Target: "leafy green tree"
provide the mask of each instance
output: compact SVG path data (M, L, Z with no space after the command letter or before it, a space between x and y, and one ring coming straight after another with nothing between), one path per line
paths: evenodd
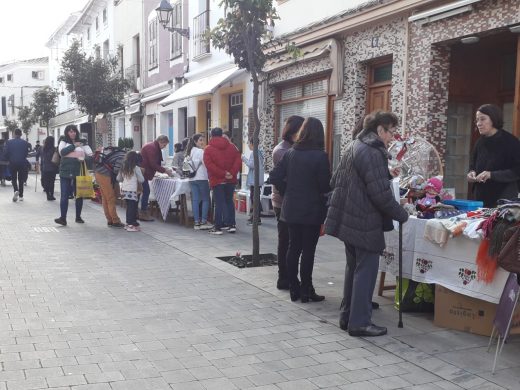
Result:
M47 132L47 136L49 136L49 123L52 118L55 117L58 97L58 91L50 87L46 86L34 92L33 97L33 101L31 106L35 120L40 122L44 122L46 126Z
M105 114L115 110L121 107L125 93L129 89L130 84L127 80L123 78L118 63L118 57L113 57L105 59L86 55L82 50L79 42L76 40L65 53L61 65L61 69L59 80L65 83L66 89L72 94L72 98L78 105L82 111L89 115L93 131L95 128L95 119L98 114Z
M14 131L20 127L20 126L17 120L15 119L11 120L7 119L4 119L4 126L6 126L6 130L11 133L11 137L15 136L14 135Z
M253 227L252 231L253 243L252 261L254 265L258 265L260 248L258 227L260 198L259 177L259 155L258 150L260 127L260 122L258 112L258 101L260 82L260 75L268 57L264 50L266 46L264 42L269 42L269 28L274 27L274 20L279 19L273 4L273 0L222 0L218 5L225 8L225 17L220 19L217 25L209 34L212 44L215 48L222 49L232 56L239 68L245 69L250 73L253 84L253 119L254 127L253 138L254 176Z
M33 113L31 107L25 106L21 107L18 107L18 117L20 121L20 126L22 131L25 135L27 140L28 140L28 135L30 134L32 126L36 123L36 119L34 118Z

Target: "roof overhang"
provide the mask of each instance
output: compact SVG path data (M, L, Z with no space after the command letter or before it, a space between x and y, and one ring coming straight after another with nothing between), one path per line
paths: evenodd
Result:
M321 57L328 54L330 52L332 44L333 39L329 39L317 42L310 45L304 46L300 48L301 56L295 57L288 53L285 53L271 59L267 60L265 65L262 71L268 73L294 64L294 63Z

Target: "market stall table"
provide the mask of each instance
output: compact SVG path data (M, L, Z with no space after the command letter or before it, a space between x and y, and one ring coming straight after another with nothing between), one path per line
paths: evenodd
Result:
M492 282L488 284L478 280L477 273L476 256L480 242L463 236L448 239L447 243L442 247L423 238L427 220L410 217L409 221L403 226L403 276L418 282L438 284L458 293L494 303L498 303L509 274L510 273L499 267L496 272ZM385 232L385 238L387 246L380 259L380 270L394 275L398 274L398 231Z
M188 221L188 217L186 197L191 191L189 181L189 179L171 178L165 178L155 177L150 183L153 192L161 213L163 219L165 222L172 202L178 197L180 198L180 223L186 225Z

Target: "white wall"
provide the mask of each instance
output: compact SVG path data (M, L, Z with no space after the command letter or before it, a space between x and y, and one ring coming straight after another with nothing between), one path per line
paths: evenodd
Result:
M14 63L0 68L0 76L4 81L0 86L0 103L2 97L8 98L14 94L14 114L11 106L7 106L6 117L0 117L0 123L3 128L3 120L8 119L12 120L14 119L18 120L18 109L15 107L26 106L30 106L33 100L33 93L40 88L49 85L49 79L48 62L46 61L35 63L32 60ZM34 145L36 140L45 136L38 135L39 124L35 124L32 128L29 137L29 141ZM43 79L34 79L32 76L32 71L43 72ZM12 81L7 81L7 74L12 75Z
M274 4L280 19L275 21L275 36L291 32L300 27L305 26L323 19L337 14L342 11L354 8L362 4L367 2L367 0L325 0L319 1L319 6L315 0L288 0L280 4Z

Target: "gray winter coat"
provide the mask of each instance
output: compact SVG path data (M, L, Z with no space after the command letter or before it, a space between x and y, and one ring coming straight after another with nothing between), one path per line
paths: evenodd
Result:
M333 191L325 223L325 232L347 243L365 250L375 252L381 252L385 247L383 228L383 221L396 220L404 223L408 218L407 212L396 202L390 187L388 164L389 155L383 143L375 133L363 131L355 141L351 142L331 180Z

